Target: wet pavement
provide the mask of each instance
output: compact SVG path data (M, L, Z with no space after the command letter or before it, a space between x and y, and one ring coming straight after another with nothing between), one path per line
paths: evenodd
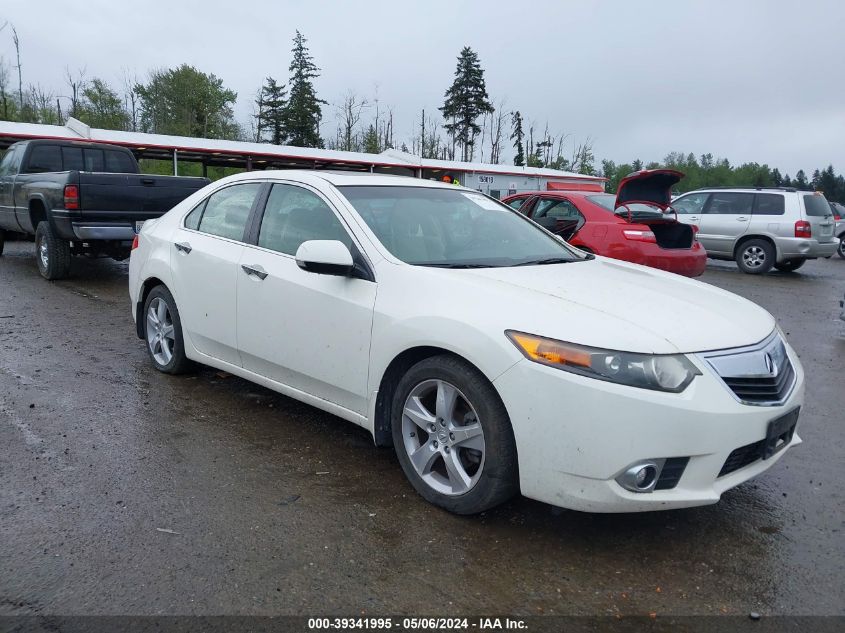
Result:
M729 263L711 263L702 280L750 298L775 314L807 371L807 396L799 431L805 441L760 478L726 493L716 506L649 514L589 515L519 499L477 517L454 517L423 502L407 483L391 450L375 448L367 432L338 418L239 379L207 368L192 376L172 377L154 371L134 331L129 309L126 262L75 260L73 279L49 284L38 276L31 243L8 243L0 264L0 614L465 614L469 613L560 614L845 614L845 504L842 490L845 450L845 339L837 305L845 290L845 259L810 262L797 273L747 277Z

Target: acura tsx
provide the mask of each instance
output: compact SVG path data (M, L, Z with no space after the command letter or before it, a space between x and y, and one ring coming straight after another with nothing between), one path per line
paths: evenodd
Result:
M130 264L130 298L137 329L157 370L175 375L197 363L222 369L365 427L379 446L393 446L405 475L423 498L450 511L465 514L482 512L517 494L566 508L597 512L647 511L715 503L726 490L768 469L801 439L795 432L804 390L803 368L770 314L748 300L692 279L582 252L496 200L459 186L403 177L310 171L263 171L227 177L195 193L158 220L147 221L134 241Z

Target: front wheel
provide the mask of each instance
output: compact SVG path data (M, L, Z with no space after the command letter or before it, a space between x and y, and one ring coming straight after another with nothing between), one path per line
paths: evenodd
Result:
M35 235L36 255L37 263L40 274L47 280L56 280L65 278L69 275L71 262L70 242L59 237L47 220L38 224Z
M839 256L844 259L845 259L845 236L844 236L840 238L838 249L837 251Z
M798 258L796 259L791 259L780 262L775 264L776 269L782 272L792 272L800 268L807 260L802 258Z
M160 371L171 374L177 374L184 373L190 369L192 364L185 354L183 337L179 313L172 295L165 286L159 285L151 290L144 304L144 338L147 344L147 350L154 366Z
M391 418L394 447L404 472L418 493L431 503L458 514L476 514L504 502L518 492L518 472L515 442L508 415L495 388L479 371L464 361L449 354L427 358L413 366L398 383L392 403Z
M744 272L750 274L760 274L768 272L775 265L775 249L771 243L762 239L751 239L741 244L736 253L735 260L739 268Z

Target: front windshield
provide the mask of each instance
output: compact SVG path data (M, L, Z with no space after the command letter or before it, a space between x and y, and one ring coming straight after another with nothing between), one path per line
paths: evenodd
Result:
M412 265L451 267L493 267L578 261L584 259L561 241L542 230L510 208L481 194L464 190L411 186L353 186L338 187L387 250L400 260Z

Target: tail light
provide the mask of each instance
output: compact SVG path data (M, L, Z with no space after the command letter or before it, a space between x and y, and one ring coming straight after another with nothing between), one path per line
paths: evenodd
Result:
M698 236L699 230L700 230L698 225L690 225L693 232L693 243L698 242Z
M834 214L834 220L838 222L839 221L841 220L841 216L838 214Z
M64 188L64 203L65 209L75 210L79 210L79 190L77 185L66 185Z
M134 250L138 248L139 244L139 236L140 235L136 234L133 239L131 250Z
M653 232L649 230L623 230L623 234L627 240L651 243L656 243L656 238Z
M809 222L805 220L800 220L795 222L794 229L794 236L798 238L810 238L812 234L811 226Z

